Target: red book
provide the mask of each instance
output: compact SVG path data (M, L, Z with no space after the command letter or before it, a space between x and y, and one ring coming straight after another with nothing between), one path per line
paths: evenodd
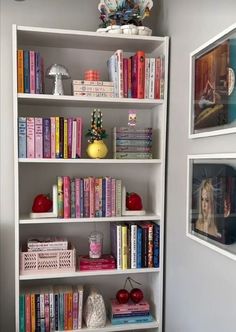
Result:
M80 256L80 264L84 264L95 265L99 263L111 264L115 263L115 260L113 256L108 254L103 254L101 258L96 258L94 259L89 257L88 255Z
M161 58L159 57L155 59L155 99L160 99L160 88L161 72Z
M114 264L104 264L100 265L96 265L98 266L91 265L93 266L87 265L83 265L81 266L80 264L80 271L88 271L103 270L112 269L116 269L116 265Z
M130 301L128 303L124 304L120 304L116 299L112 299L111 301L111 305L112 313L126 313L134 311L138 312L139 311L146 311L150 310L150 306L148 302L145 300L143 300L138 303L134 303Z
M131 58L129 58L128 61L128 78L127 76L128 84L128 98L132 98L132 81L131 77L132 75L131 62Z
M129 59L125 58L123 60L123 83L124 93L124 97L127 98L128 96L128 60Z
M31 332L31 294L29 293L28 292L25 296L25 303L26 307L25 311L26 313L25 317L26 321L26 332Z
M71 203L70 200L70 177L68 176L64 176L63 179L64 196L64 218L70 218L70 211L71 211L70 207Z
M143 51L137 51L136 55L137 57L137 98L142 99L144 98L145 86L145 52Z

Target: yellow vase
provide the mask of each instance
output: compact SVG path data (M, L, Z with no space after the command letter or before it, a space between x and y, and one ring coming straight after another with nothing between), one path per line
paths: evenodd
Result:
M90 158L99 159L105 158L108 152L108 151L107 147L103 141L104 140L94 140L94 142L90 143L89 144L87 149L87 153Z

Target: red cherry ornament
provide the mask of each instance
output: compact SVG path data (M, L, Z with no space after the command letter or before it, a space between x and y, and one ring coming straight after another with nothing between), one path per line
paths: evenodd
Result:
M129 298L129 292L125 289L121 289L116 293L116 298L117 300L120 304L124 304L128 302Z
M134 303L138 303L142 300L144 296L142 290L138 288L133 288L130 293L130 297L131 299Z
M140 196L136 193L132 192L130 193L126 193L126 207L127 209L132 211L137 210L142 210L143 206L142 205L142 200Z
M50 211L52 208L53 203L51 199L46 195L42 194L38 194L34 199L33 205L32 207L32 211L37 213L46 212Z

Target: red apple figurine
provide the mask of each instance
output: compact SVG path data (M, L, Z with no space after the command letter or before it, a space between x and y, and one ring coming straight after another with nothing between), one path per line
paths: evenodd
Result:
M142 210L143 206L142 205L142 200L140 196L136 193L132 192L130 193L126 193L126 207L127 209L132 211L137 210Z
M130 297L133 302L135 303L139 303L143 298L143 293L141 289L137 288L133 288L130 293Z
M129 292L125 289L121 289L116 293L116 298L117 300L120 304L124 304L128 302L129 298Z

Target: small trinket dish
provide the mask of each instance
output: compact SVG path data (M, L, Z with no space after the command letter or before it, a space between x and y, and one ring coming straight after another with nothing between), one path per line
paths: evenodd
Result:
M121 30L123 31L123 34L136 35L138 34L138 27L132 24L129 24L121 26Z
M112 25L108 27L107 26L107 31L108 33L117 34L122 34L121 26L119 25Z
M139 36L140 35L147 36L151 36L152 34L152 30L150 28L143 26L139 26L138 28L137 26Z

